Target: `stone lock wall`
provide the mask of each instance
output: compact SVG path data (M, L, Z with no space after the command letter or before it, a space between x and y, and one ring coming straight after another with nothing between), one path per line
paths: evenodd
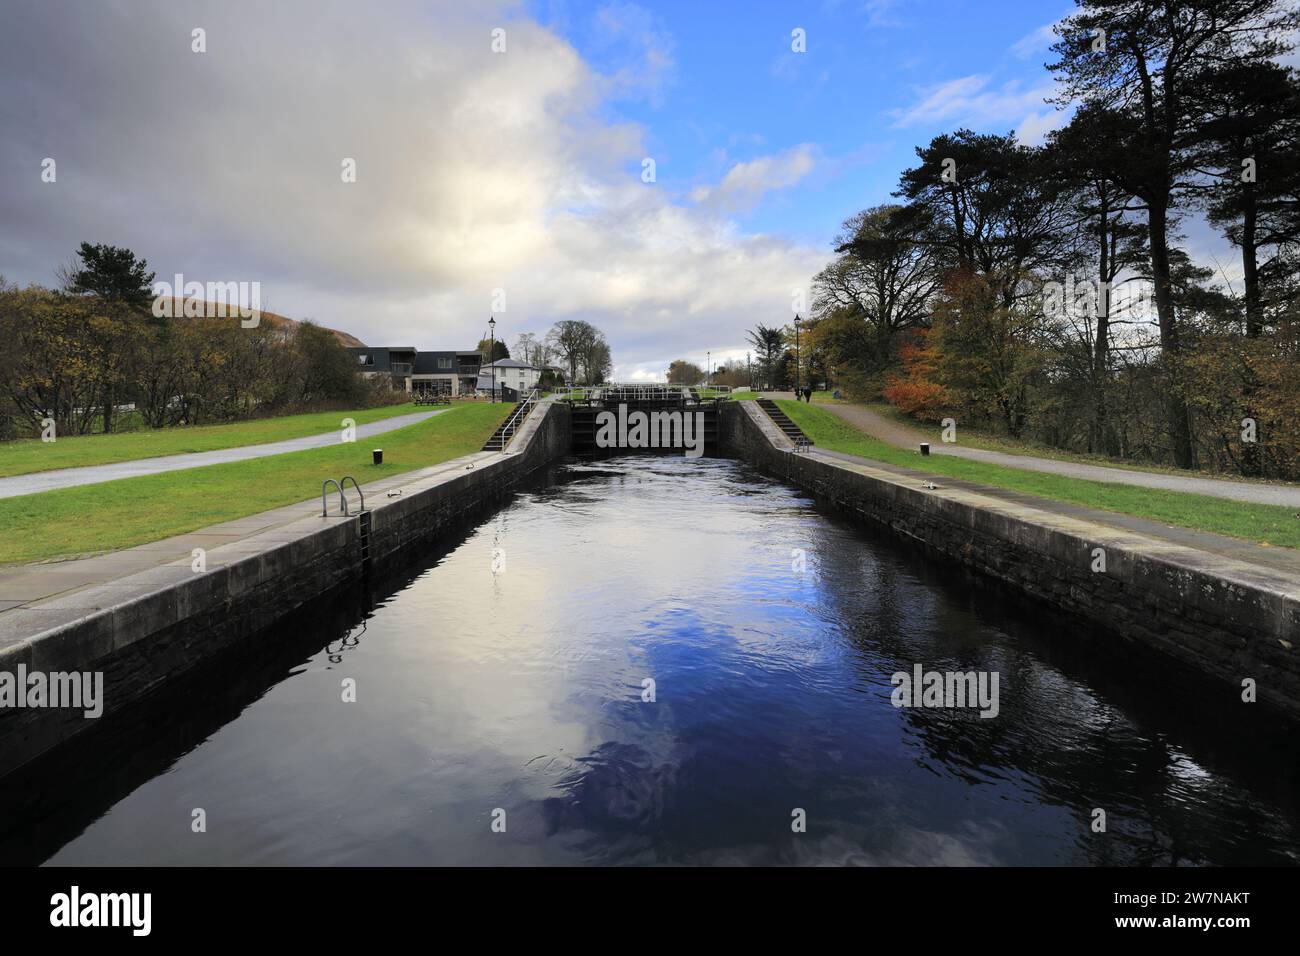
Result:
M104 720L164 684L246 641L274 639L269 627L302 605L364 575L360 519L355 517L306 518L286 530L250 537L208 552L209 570L196 574L185 561L141 571L78 597L88 608L85 614L0 650L0 670L15 673L21 663L30 672L103 672ZM530 417L505 453L478 454L459 460L467 465L456 474L414 482L398 498L374 497L370 504L369 560L373 565L412 558L410 553L480 511L506 499L525 476L570 451L568 408L543 404ZM97 723L76 710L49 708L0 709L0 777Z
M1258 700L1300 719L1300 581L1280 572L1168 542L957 489L926 489L919 480L813 453L799 453L752 401L727 406L721 426L722 451L748 461L852 515L918 543L932 553L972 569L1127 640L1136 641L1232 685L1239 694L1244 677L1256 680ZM1105 549L1106 571L1093 572L1093 548Z

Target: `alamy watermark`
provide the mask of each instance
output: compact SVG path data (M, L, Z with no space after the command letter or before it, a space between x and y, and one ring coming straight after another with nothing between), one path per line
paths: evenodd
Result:
M1064 282L1050 281L1043 283L1041 290L1042 315L1050 319L1073 318L1078 319L1085 318L1096 319L1103 315L1141 315L1149 313L1154 309L1154 286L1146 280L1131 279L1116 284L1096 279L1079 279L1068 274Z
M61 928L89 927L94 928L112 927L129 928L136 937L148 936L151 931L151 914L152 894L147 892L100 893L84 892L76 885L72 885L68 893L55 893L50 899L51 911L49 920L52 927Z
M596 415L596 445L600 448L685 448L685 457L700 458L704 452L705 417L703 412L684 412L680 410L647 412L641 410L629 411L627 404L619 404L617 413L604 409Z
M982 671L956 672L925 671L922 664L917 663L910 674L905 671L895 672L891 677L892 690L891 701L895 708L910 707L937 708L979 708L981 718L995 718L999 711L999 673Z
M174 275L174 283L163 281L153 283L154 298L152 313L156 318L189 317L239 317L243 328L254 328L260 324L261 312L260 282L209 282L205 284L195 281L186 282L183 275L179 273Z
M103 672L57 672L28 671L26 665L20 663L14 672L0 671L0 708L62 708L81 709L85 718L94 719L100 717L103 711Z

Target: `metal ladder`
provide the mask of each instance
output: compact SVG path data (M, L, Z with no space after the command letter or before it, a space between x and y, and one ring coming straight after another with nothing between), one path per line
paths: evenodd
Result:
M327 478L322 484L322 517L328 517L327 490L331 484L339 490L340 504L340 516L351 517L344 489L347 482L352 482L360 500L360 509L356 514L360 545L360 555L363 569L368 569L370 560L371 513L365 507L364 494L355 478L349 475L338 481Z
M341 481L330 478L325 479L322 484L322 517L328 517L327 494L328 486L332 484L338 489L340 498L340 516L348 517L350 514L343 487L348 481L352 482L360 500L360 509L357 516L369 513L365 510L364 495L356 479L349 475L343 477Z

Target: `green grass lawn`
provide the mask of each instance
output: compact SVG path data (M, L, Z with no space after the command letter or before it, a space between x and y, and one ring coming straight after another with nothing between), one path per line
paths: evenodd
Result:
M1168 465L1122 460L1099 454L1067 451L1028 439L1017 439L986 429L964 424L957 429L960 445L1012 455L1046 458L1059 461L1095 465L1123 470L1187 476L1188 472ZM918 421L893 405L881 402L858 404L899 424L930 435L939 436L940 426ZM1233 473L1198 470L1195 476L1243 482L1278 483Z
M1072 478L945 456L934 456L922 459L917 451L901 449L866 435L832 413L790 400L778 400L778 405L822 448L852 454L884 463L903 466L939 476L947 476L1174 525L1282 547L1300 548L1300 519L1291 508L1239 502L1207 496Z
M44 442L39 439L24 439L0 443L0 477L4 477L64 468L106 464L162 456L207 451L286 440L341 429L343 418L352 418L358 425L427 409L406 404L356 410L313 413L208 426L180 427L78 436L59 437L55 442Z
M813 391L812 404L845 404L846 400L833 398L833 391L823 391L818 389ZM762 393L745 389L731 392L730 397L735 400L754 400L765 397L771 397L771 393Z
M351 474L361 483L432 465L478 451L510 409L510 404L466 403L421 423L390 432L369 442L352 443L249 460L0 499L0 526L7 530L0 542L0 564L21 563L122 549L319 496L322 480ZM371 447L383 447L385 464L377 467L371 463Z

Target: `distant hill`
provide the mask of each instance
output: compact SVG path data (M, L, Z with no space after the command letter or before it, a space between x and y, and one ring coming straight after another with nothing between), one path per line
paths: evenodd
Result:
M271 328L294 327L301 323L298 321L279 314L263 310L260 315L260 323ZM364 347L365 343L349 333L326 327L344 347ZM184 300L174 296L172 302L173 316L181 319L185 318L183 310ZM214 313L219 316L223 314L219 304L203 302L205 315L210 305Z

